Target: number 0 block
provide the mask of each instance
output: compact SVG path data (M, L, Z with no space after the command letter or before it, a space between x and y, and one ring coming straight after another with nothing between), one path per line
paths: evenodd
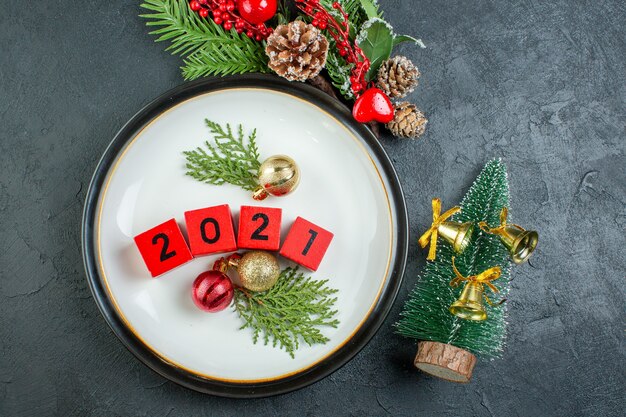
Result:
M136 236L134 240L148 269L153 277L158 276L175 268L187 262L192 259L192 255L181 231L175 219L171 219L151 229Z
M238 248L277 251L280 246L280 234L282 213L282 209L278 208L274 208L250 206L241 206L240 212L238 236Z
M294 223L290 229L280 251L280 255L295 262L300 265L314 271L317 270L332 240L334 235L330 232L298 216Z
M218 253L236 251L237 247L234 230L232 216L228 204L222 205L184 212L191 252L193 256L197 256Z

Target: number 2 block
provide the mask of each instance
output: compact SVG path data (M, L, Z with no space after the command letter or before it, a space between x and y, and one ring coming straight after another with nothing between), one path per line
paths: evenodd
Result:
M313 271L317 270L332 240L334 235L330 232L298 216L294 223L290 229L280 251L280 255L299 264Z
M237 250L237 244L235 238L232 216L228 204L222 205L184 212L191 252L193 256L206 255L216 253L229 252Z
M154 278L181 265L191 260L192 255L181 231L175 219L171 219L151 229L136 236L134 240L148 269Z
M259 207L251 206L241 206L239 220L238 241L238 247L244 249L253 249L273 251L277 251L280 246L280 233L282 213L282 209L278 208Z

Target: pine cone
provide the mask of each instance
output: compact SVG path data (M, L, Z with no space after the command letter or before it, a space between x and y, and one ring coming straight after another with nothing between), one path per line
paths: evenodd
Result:
M410 138L416 139L424 133L428 121L422 112L414 105L408 102L402 102L395 105L394 119L385 126L391 131L394 136Z
M407 58L403 56L396 56L383 62L380 67L377 76L377 86L391 98L401 98L413 91L418 84L418 80L420 73L417 67Z
M279 75L291 81L305 81L319 74L326 61L328 46L328 41L317 28L302 21L294 21L286 25L279 25L267 39L266 53L269 58L268 66Z

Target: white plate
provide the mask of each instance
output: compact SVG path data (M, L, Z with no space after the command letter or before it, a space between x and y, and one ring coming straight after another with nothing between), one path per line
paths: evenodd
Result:
M294 88L294 84L259 76L188 84L165 95L140 112L118 135L103 157L92 182L86 204L84 224L84 250L86 266L95 297L108 322L127 346L149 366L175 381L202 391L231 396L255 396L284 392L313 382L345 363L371 338L391 306L400 282L406 255L406 212L399 184L386 156L369 131L352 121L340 105L308 87ZM322 328L330 342L311 346L301 343L293 360L284 350L253 342L250 329L239 330L242 322L232 308L213 314L201 312L191 301L191 285L196 276L209 268L219 255L200 257L155 279L151 278L134 243L132 237L174 216L185 233L183 212L225 203L230 205L236 224L240 205L259 205L283 208L282 238L296 217L301 216L333 232L335 236L317 272L311 274L317 279L329 279L329 285L337 289L338 328ZM277 153L291 156L300 165L302 178L299 188L291 195L255 203L250 193L231 185L213 186L186 177L182 152L200 146L211 137L204 118L220 123L242 124L246 132L256 128L261 160ZM289 261L281 260L282 266L290 266Z

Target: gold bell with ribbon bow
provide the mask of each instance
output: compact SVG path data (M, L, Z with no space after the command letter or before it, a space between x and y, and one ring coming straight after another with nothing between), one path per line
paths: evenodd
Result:
M485 221L479 223L480 228L487 233L498 235L504 245L508 250L514 263L520 264L526 261L536 248L538 241L538 232L526 230L520 226L515 224L507 224L508 209L503 207L500 214L500 226L494 228L490 228Z
M455 265L455 258L452 256L452 266L456 277L450 283L451 286L456 287L463 281L467 281L463 289L459 298L449 307L449 311L453 314L463 319L475 321L482 321L487 319L487 315L483 301L483 296L488 304L492 306L501 304L506 300L502 300L494 305L484 292L484 286L486 286L494 293L499 293L498 289L490 282L499 278L501 274L501 268L497 266L487 269L479 274L466 277L459 272Z
M419 245L423 248L430 244L427 260L431 261L435 259L436 255L437 237L440 236L452 245L454 251L458 253L463 252L468 245L473 231L473 223L469 222L461 223L445 221L450 217L462 209L457 206L453 207L442 214L441 214L441 200L438 198L432 198L433 222L429 229L419 238Z

